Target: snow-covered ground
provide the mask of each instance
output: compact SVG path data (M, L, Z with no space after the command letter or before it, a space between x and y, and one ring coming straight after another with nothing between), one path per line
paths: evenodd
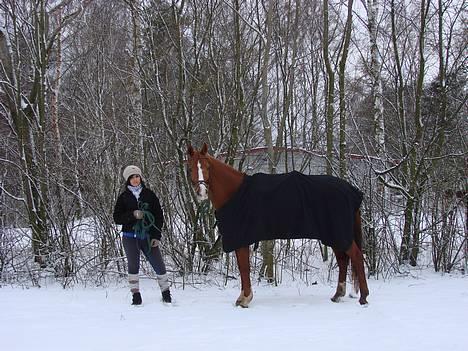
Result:
M324 284L306 286L300 282L284 283L278 287L255 285L255 297L249 309L236 308L233 303L238 294L237 282L225 288L202 286L198 289L191 287L172 289L175 303L169 306L163 305L154 281L144 279L141 283L143 305L139 307L129 306L131 296L124 284L105 288L76 287L64 290L58 286L25 289L6 286L0 287L0 349L9 351L64 350L160 351L192 350L288 350L368 350L391 351L414 350L434 351L447 350L468 350L467 318L468 314L468 277L461 275L443 275L420 271L410 277L400 277L385 281L370 280L369 307L362 308L356 299L346 298L338 305L329 301L335 287Z

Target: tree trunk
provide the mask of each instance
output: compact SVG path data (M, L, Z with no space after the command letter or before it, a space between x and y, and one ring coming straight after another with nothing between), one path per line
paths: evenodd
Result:
M352 26L353 0L348 0L348 6L347 17L343 41L343 50L339 65L339 103L340 119L339 148L339 163L340 177L347 178L347 168L346 155L347 151L346 138L346 124L347 120L346 115L345 86L345 76L346 64L348 55L351 36Z
M383 112L384 111L382 97L383 96L382 89L381 72L380 74L381 66L377 41L378 34L377 19L379 11L379 5L378 0L367 0L368 27L371 59L370 65L371 91L373 118L374 124L374 139L376 147L375 154L383 161L385 153L385 128Z
M61 270L61 275L68 277L73 272L72 264L73 260L72 257L73 253L71 248L70 235L68 229L68 222L70 219L66 214L66 196L64 192L64 188L65 184L63 171L64 167L63 156L63 147L59 123L59 95L61 82L62 68L61 34L62 20L62 7L58 7L55 14L58 26L58 30L56 42L55 59L55 75L51 89L51 109L50 113L53 133L53 140L55 148L54 162L55 176L55 182L49 185L55 189L55 194L57 197L57 203L53 208L53 212L58 223L60 239L58 244L63 258Z
M329 47L329 0L324 0L323 3L323 56L327 75L325 85L326 83L326 96L325 100L326 106L326 145L327 167L327 174L332 176L333 172L334 126L334 111L335 87L334 88L335 81L335 72L330 60ZM328 254L324 254L324 261L328 259Z
M367 4L367 14L368 18L367 27L369 36L370 60L369 72L371 83L372 115L373 113L375 155L382 165L386 168L385 141L385 131L383 97L381 74L381 66L378 45L378 27L377 22L379 10L379 0L366 0ZM377 254L379 242L376 237L376 232L374 224L370 230L369 237L366 241L366 250L369 255L370 267L371 274L376 274L377 270ZM379 202L382 209L386 208L386 190L385 186L386 180L386 175L382 175L378 178L383 180L383 184L377 184L376 189L376 198ZM386 234L386 227L384 226L381 232L385 237Z
M271 120L268 116L268 104L269 88L268 77L270 57L270 53L272 29L272 19L274 6L276 1L270 2L267 12L265 27L267 31L263 53L261 72L261 85L262 89L261 106L261 117L263 124L263 131L268 154L268 160L269 170L271 174L276 174L275 153L273 143ZM269 282L274 282L274 258L273 253L274 245L274 241L263 241L261 244L261 251L263 259L260 275L266 277Z
M131 110L129 114L129 125L136 129L137 147L136 149L137 153L136 157L139 161L140 165L143 169L148 169L147 165L145 143L145 125L143 117L142 87L140 67L140 60L142 56L141 52L143 47L141 35L141 28L140 11L141 5L139 0L129 0L129 5L131 16L132 49L129 82L129 92L130 106Z
M425 71L425 65L424 48L425 40L426 22L430 1L422 0L420 8L420 25L418 38L419 50L419 66L416 84L415 97L414 125L415 131L415 135L408 159L409 165L409 188L407 205L405 209L405 221L404 230L402 236L402 243L400 257L401 263L410 260L410 265L415 266L417 262L417 257L419 250L419 222L415 212L419 205L416 201L421 201L420 190L421 192L421 173L423 158L419 155L419 151L423 148L422 142L423 130L421 104ZM407 245L410 242L411 250ZM406 224L406 220L411 221Z

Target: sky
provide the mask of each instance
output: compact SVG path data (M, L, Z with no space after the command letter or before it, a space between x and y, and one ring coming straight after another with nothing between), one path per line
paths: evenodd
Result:
M167 351L190 350L266 350L270 351L317 350L363 351L367 350L390 351L418 350L431 351L449 350L454 351L468 350L468 276L460 274L440 274L429 271L412 271L409 276L368 281L370 291L368 307L360 306L357 299L346 297L339 304L329 301L335 289L335 283L320 282L316 285L307 285L299 281L284 282L276 287L261 283L254 286L254 299L248 309L233 306L239 291L237 280L230 282L228 286L208 284L195 287L175 285L171 288L174 302L171 306L163 304L155 281L142 278L140 285L143 301L143 306L130 306L131 295L124 281L105 287L90 287L76 286L64 290L57 284L44 285L40 288L0 286L0 346L2 350L40 351L109 350L115 351L160 350Z

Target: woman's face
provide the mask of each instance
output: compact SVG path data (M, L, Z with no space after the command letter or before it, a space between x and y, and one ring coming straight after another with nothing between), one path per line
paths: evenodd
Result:
M129 181L132 186L136 186L140 185L141 181L141 177L138 175L134 175L130 176L130 177Z

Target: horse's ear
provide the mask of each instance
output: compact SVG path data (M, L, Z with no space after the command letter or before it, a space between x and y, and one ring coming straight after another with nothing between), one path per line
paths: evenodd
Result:
M194 149L193 149L192 145L189 144L187 148L188 155L191 157L193 157L194 153Z
M208 150L208 147L205 141L202 147L200 152L202 155L206 155Z

